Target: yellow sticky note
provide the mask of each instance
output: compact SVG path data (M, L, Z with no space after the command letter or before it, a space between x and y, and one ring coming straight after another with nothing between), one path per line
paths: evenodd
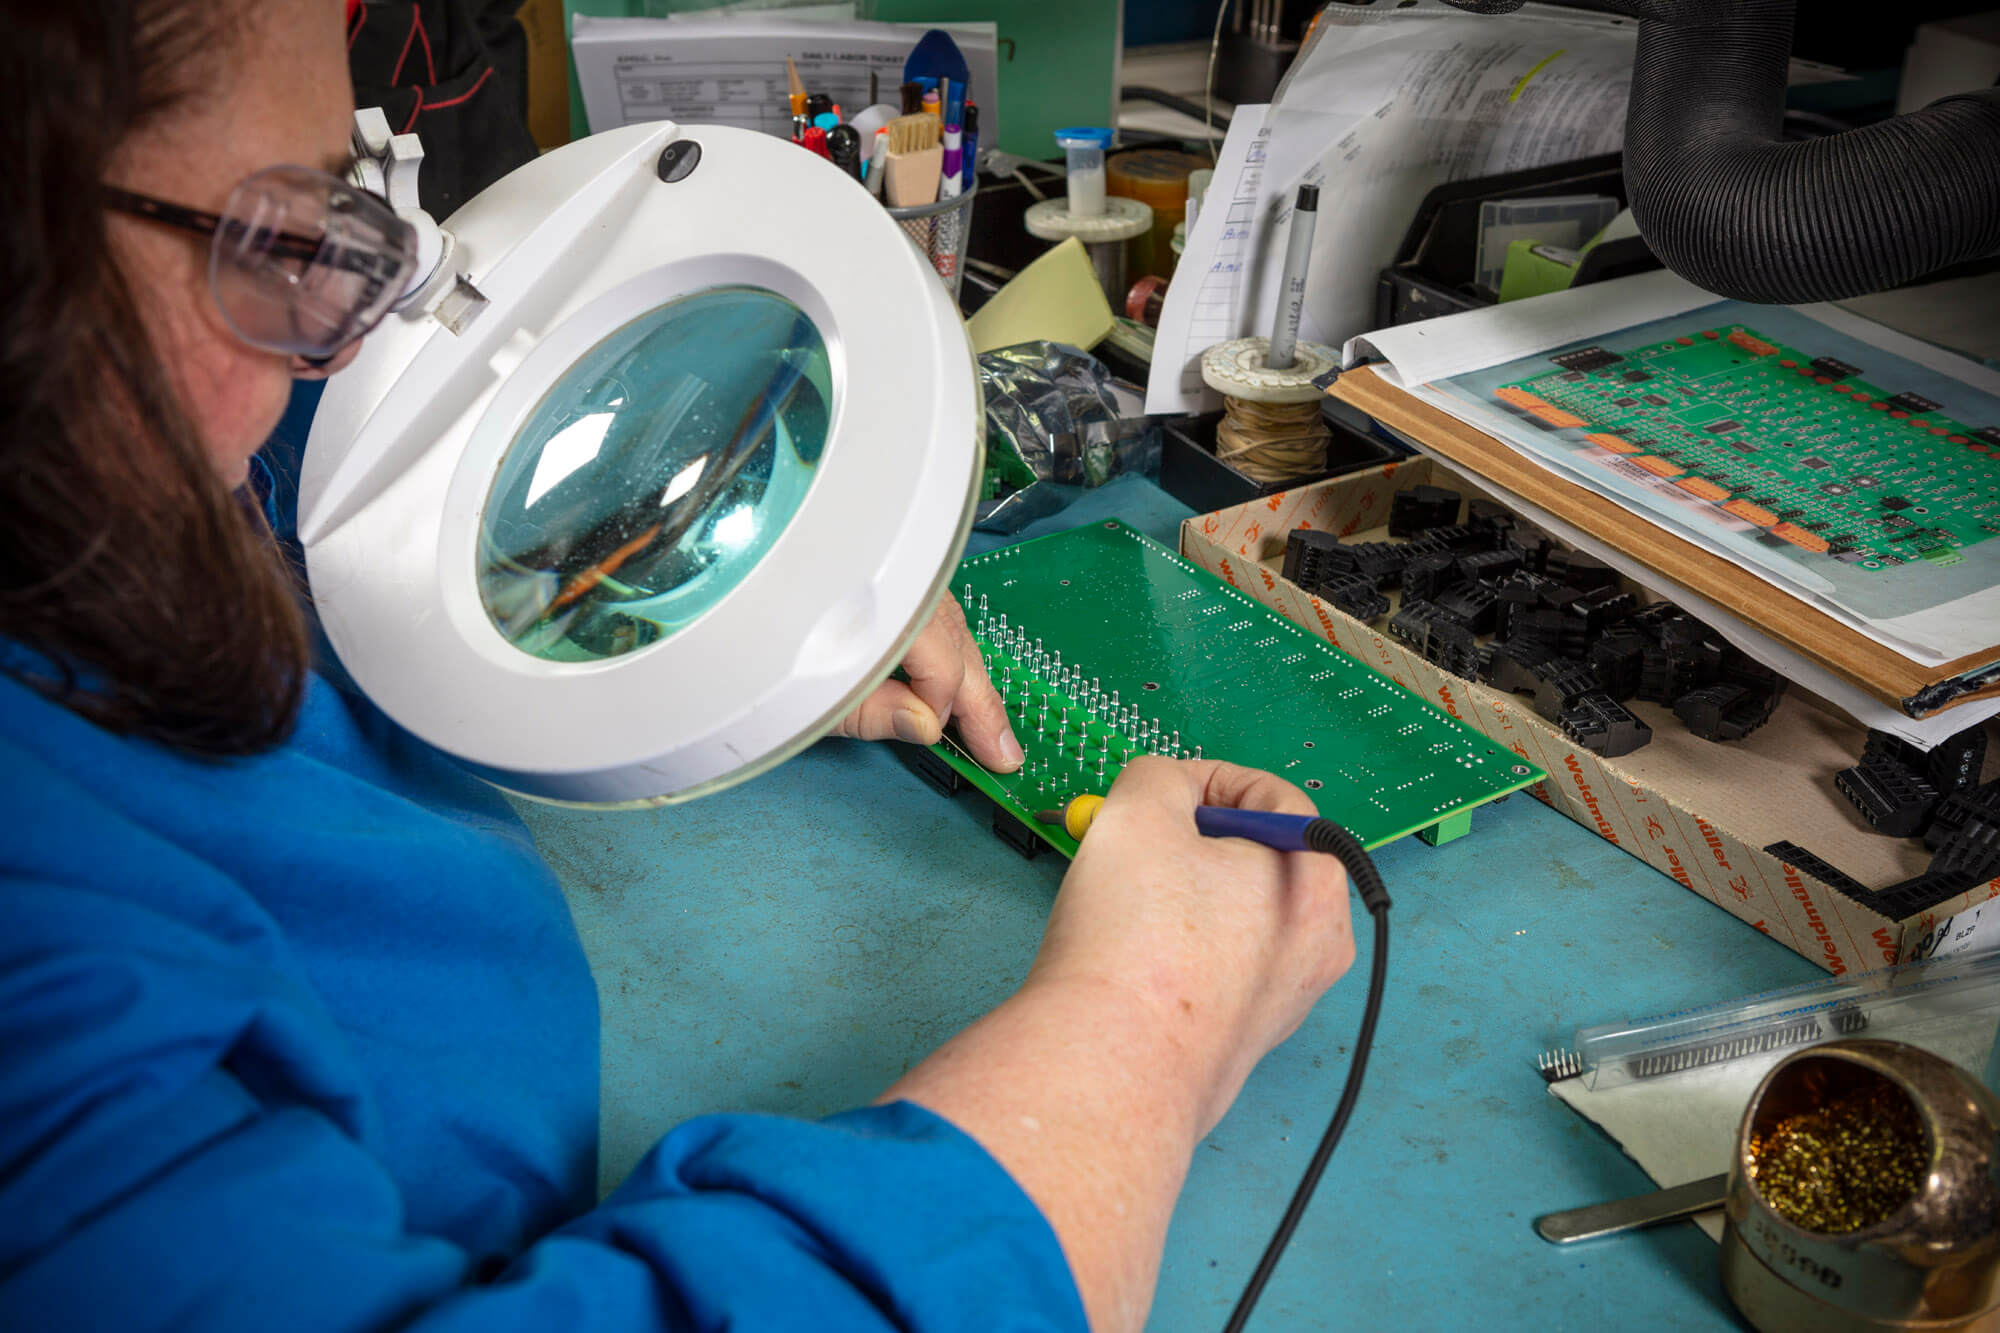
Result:
M967 327L976 353L1038 340L1061 342L1087 350L1102 340L1114 325L1113 315L1083 244L1072 236L1022 270L971 317Z

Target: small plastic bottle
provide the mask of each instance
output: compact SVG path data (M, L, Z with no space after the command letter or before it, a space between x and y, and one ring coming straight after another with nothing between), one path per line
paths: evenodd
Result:
M1111 141L1111 131L1105 128L1087 127L1070 127L1055 131L1056 143L1065 150L1067 159L1067 198L1069 214L1076 217L1098 217L1105 213L1106 183L1104 154Z

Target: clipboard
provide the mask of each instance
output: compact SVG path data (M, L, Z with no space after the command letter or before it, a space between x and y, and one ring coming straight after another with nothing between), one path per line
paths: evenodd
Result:
M1872 696L1916 718L1968 702L2000 696L2000 644L1931 668L1917 663L1733 563L1663 529L1642 516L1530 462L1493 437L1463 423L1383 380L1368 366L1340 373L1326 391L1441 457L1548 511L1689 591L1716 604Z

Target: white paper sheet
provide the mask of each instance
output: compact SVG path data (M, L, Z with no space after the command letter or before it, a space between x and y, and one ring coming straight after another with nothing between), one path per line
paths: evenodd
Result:
M1301 337L1335 345L1373 323L1374 290L1424 195L1438 184L1613 151L1621 144L1635 27L1599 16L1532 5L1503 19L1467 14L1437 0L1419 0L1410 8L1330 6L1266 115L1253 107L1237 107L1230 135L1245 132L1234 162L1226 146L1215 184L1231 202L1232 227L1203 228L1209 209L1199 214L1178 271L1206 274L1198 285L1178 281L1169 289L1149 385L1149 412L1203 411L1220 403L1199 379L1198 356L1212 343L1268 330L1277 304L1282 243L1297 185L1311 178L1323 186ZM1251 182L1242 167L1256 130L1269 129ZM1214 281L1219 263L1231 280L1226 291Z
M695 13L660 19L606 19L575 15L572 49L584 105L592 132L653 120L734 125L788 138L791 130L786 60L791 57L809 91L827 94L851 115L865 106L869 71L878 73L882 99L893 102L909 51L932 25L949 31L969 66L971 97L980 107L982 141L998 143L1000 110L997 94L997 25L993 22L926 24L803 21L784 14L734 14L721 17Z
M1263 158L1270 137L1261 126L1265 105L1238 106L1219 153L1217 165L1167 294L1155 340L1146 404L1149 415L1199 410L1207 392L1198 369L1202 349L1236 337L1256 228L1253 221L1260 201Z

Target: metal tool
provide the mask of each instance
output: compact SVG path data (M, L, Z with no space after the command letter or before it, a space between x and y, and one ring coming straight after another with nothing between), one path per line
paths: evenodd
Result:
M1545 1240L1558 1245L1593 1239L1629 1230L1682 1219L1724 1207L1728 1179L1726 1172L1674 1187L1622 1199L1543 1215L1534 1220L1534 1230Z

